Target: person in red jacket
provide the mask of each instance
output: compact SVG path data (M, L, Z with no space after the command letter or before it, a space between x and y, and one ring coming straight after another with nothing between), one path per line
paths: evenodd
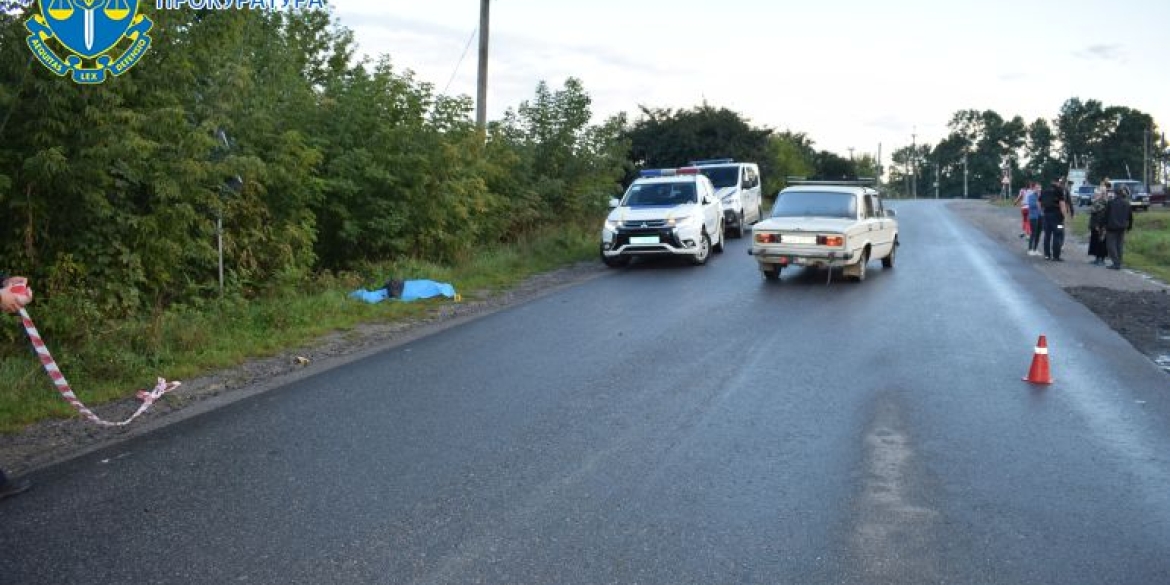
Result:
M0 280L3 284L0 288L0 308L3 312L13 314L19 312L32 298L32 289L27 287L27 280L23 277L9 277L0 272ZM19 494L27 490L32 486L28 480L16 480L9 478L0 468L0 499ZM24 285L25 289L18 292L11 289L16 284Z

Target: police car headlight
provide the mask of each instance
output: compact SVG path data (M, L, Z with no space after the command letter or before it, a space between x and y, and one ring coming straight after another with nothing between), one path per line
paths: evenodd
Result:
M682 228L691 227L698 223L698 216L687 216L677 217L667 220L667 224L669 227Z
M617 231L620 225L619 221L607 219L604 224L604 230L613 232Z

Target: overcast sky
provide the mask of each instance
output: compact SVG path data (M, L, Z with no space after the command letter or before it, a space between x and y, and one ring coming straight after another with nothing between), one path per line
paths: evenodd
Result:
M1144 111L1165 127L1170 119L1170 0L729 0L700 2L689 0L491 0L488 114L492 120L530 97L541 79L558 89L567 77L579 77L593 100L594 122L623 110L635 117L639 107L689 109L704 102L741 113L754 125L806 133L818 147L847 157L850 152L875 154L881 144L883 158L912 141L938 143L953 113L963 109L994 110L1006 117L1055 119L1067 98L1095 99ZM479 23L479 0L333 0L338 20L356 33L360 54L389 55L398 70L409 69L442 92L475 96L477 41L471 40Z

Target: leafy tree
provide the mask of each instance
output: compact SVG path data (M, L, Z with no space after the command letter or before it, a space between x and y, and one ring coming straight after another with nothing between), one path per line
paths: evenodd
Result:
M816 174L815 162L816 156L812 141L804 134L786 131L772 135L769 139L770 154L761 161L761 173L763 180L764 193L768 195L777 193L787 185L787 177L807 177Z
M1027 162L1021 170L1025 181L1035 181L1046 184L1046 179L1060 175L1067 166L1055 156L1055 134L1052 128L1045 119L1041 118L1028 125L1025 153Z
M736 160L757 162L767 159L771 129L754 128L739 114L730 110L705 104L689 110L652 109L640 106L642 116L634 122L627 135L631 144L631 159L636 166L645 168L672 167L684 166L693 160L720 158L732 158Z
M1154 129L1153 120L1149 115L1127 107L1113 106L1105 109L1103 113L1104 123L1104 131L1099 142L1099 154L1094 159L1093 168L1096 175L1103 177L1143 179L1142 174L1145 167L1143 160L1146 153L1146 145L1147 133Z
M1108 131L1108 121L1101 102L1094 100L1083 101L1078 98L1071 98L1063 104L1056 122L1056 132L1061 145L1059 158L1067 165L1075 157L1099 161L1101 154L1101 140Z

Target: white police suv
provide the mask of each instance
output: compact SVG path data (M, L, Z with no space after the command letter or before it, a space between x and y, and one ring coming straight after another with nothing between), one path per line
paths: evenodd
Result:
M621 199L613 199L610 203L611 211L602 228L600 251L603 262L609 267L620 267L628 264L631 258L642 256L686 256L695 265L705 264L711 252L722 253L724 245L723 209L710 180L694 167L643 170Z

